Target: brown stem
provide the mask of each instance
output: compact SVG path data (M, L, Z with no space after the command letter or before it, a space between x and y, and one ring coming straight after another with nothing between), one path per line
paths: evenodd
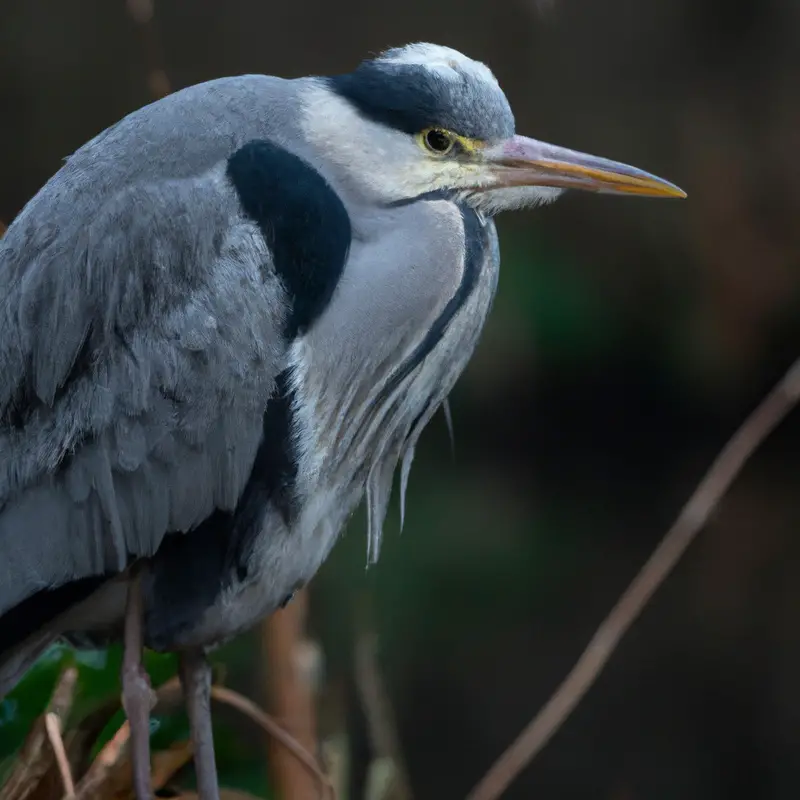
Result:
M796 404L800 395L800 358L744 422L724 447L656 549L598 629L574 667L544 706L468 795L467 800L494 800L503 792L557 731L592 685L610 658L619 642L702 528L749 458Z
M299 664L307 609L307 594L304 589L298 593L289 605L268 617L263 624L263 641L268 680L267 687L268 705L272 715L310 753L317 753L315 719L312 689ZM284 800L305 799L317 796L315 782L307 770L288 754L285 748L276 746L275 738L270 738L268 755L270 767L278 794Z
M330 780L322 771L309 751L304 748L297 740L286 731L269 715L264 712L250 700L239 694L221 686L211 686L211 696L214 700L229 705L247 716L258 725L270 736L297 759L319 784L331 797L335 799L335 790Z

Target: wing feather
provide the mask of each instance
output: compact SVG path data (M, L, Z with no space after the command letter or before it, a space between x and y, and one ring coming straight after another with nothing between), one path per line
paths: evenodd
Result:
M284 361L285 298L260 231L242 216L233 191L225 182L224 161L198 176L174 180L134 182L117 191L105 191L100 202L74 211L83 216L83 226L47 215L52 210L65 213L61 189L86 204L87 190L80 173L48 186L52 204L36 198L0 242L0 531L0 614L36 591L88 576L121 571L133 558L153 554L168 531L189 531L216 509L233 510L247 480L261 436L263 412Z

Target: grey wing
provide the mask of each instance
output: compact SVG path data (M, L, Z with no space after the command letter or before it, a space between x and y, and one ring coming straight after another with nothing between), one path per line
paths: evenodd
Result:
M237 201L220 164L199 177L137 184L105 195L81 220L82 226L47 218L47 202L25 210L0 243L0 589L0 615L36 591L80 578L119 572L134 558L153 554L167 532L190 530L216 509L232 510L247 480L260 439L264 410L283 362L284 295L272 268L265 242L255 226L241 217Z

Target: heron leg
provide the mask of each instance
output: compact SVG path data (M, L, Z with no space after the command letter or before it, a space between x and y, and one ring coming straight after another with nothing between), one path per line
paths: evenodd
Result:
M128 719L130 728L130 748L133 784L137 800L152 800L150 764L150 715L155 699L143 662L143 606L140 570L134 570L129 584L124 626L124 647L122 669L122 703Z
M180 654L180 675L190 724L191 736L194 749L194 760L199 800L219 800L219 790L216 767L210 706L211 678L211 668L202 650L188 650Z

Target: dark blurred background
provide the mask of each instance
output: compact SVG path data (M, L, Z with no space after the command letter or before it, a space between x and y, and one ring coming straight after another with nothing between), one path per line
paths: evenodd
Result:
M8 223L73 149L160 91L227 74L261 72L290 76L347 71L368 53L420 39L450 45L491 65L511 100L520 133L634 164L678 183L689 195L683 203L567 195L552 207L500 219L503 264L499 294L479 351L452 396L456 446L453 460L443 418L437 418L424 437L412 474L403 536L394 509L381 562L368 572L360 514L311 587L308 636L322 648L324 668L318 698L320 738L347 733L354 798L370 752L354 667L354 643L367 616L378 634L378 662L392 702L414 798L461 798L561 681L601 619L659 539L716 451L800 351L800 5L794 0L497 0L270 2L262 0L156 0L153 20L144 24L123 0L1 0L0 5L0 219ZM797 798L800 788L800 507L797 450L800 420L789 420L750 464L710 525L634 628L585 702L507 794L508 798L693 800ZM256 635L221 654L229 660L229 684L259 698L264 668Z

